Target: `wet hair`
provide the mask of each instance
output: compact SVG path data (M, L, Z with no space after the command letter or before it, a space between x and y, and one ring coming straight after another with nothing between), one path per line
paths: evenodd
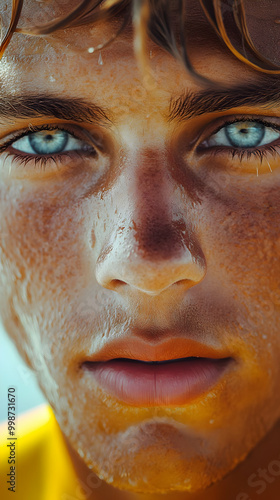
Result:
M83 0L71 11L64 16L40 26L35 26L31 29L17 28L23 6L24 0L13 0L11 20L9 27L0 46L0 60L12 37L15 32L40 36L45 34L49 34L61 29L71 28L99 22L103 20L111 21L118 20L118 27L111 39L91 49L92 51L104 48L113 42L116 37L131 23L134 27L138 43L135 44L141 57L141 46L143 55L145 38L149 37L157 44L183 63L187 70L196 78L205 83L209 81L196 73L189 59L185 34L186 22L186 10L187 0ZM248 32L244 11L243 0L197 0L210 24L216 33L236 57L259 71L276 74L280 73L280 67L263 57L254 45ZM223 8L230 22L230 29L236 39L241 39L234 45L229 35L221 14ZM244 52L237 47L245 47ZM176 16L173 15L176 9ZM174 25L174 16L176 20Z

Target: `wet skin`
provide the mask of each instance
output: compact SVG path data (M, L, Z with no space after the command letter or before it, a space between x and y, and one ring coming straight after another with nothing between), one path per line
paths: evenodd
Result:
M210 146L208 141L221 126L236 119L256 119L279 125L280 106L251 105L235 107L219 112L208 112L186 120L167 120L170 99L188 91L196 93L205 89L188 75L180 63L150 42L148 49L155 80L144 79L133 53L132 34L128 33L102 52L103 65L98 54L86 52L91 45L89 27L49 36L41 40L16 34L0 65L1 90L2 94L46 93L71 98L82 98L104 109L112 122L100 123L44 117L1 119L0 147L8 138L33 126L54 125L88 143L84 130L93 137L97 148L88 156L65 156L56 164L50 159L43 170L32 158L25 166L6 153L28 154L16 150L15 144L0 154L0 180L1 236L0 312L5 327L23 357L37 374L39 384L54 410L81 475L90 468L104 480L104 491L111 500L120 488L129 500L144 492L151 500L165 492L169 500L197 492L199 500L209 499L211 490L203 491L215 482L222 479L242 461L246 471L238 483L238 472L234 471L232 484L243 486L247 472L253 472L263 445L268 461L279 457L266 436L275 436L270 442L279 442L280 324L280 228L280 163L277 148L280 138L272 140L277 152L268 152L262 163L257 155L232 156L229 147ZM103 391L81 367L82 363L113 338L132 335L133 328L146 343L165 342L172 334L205 343L233 358L231 367L212 390L186 405L138 407L126 405ZM191 55L197 68L206 76L232 86L257 81L260 75L232 57L215 38L205 31L191 46ZM26 20L35 7L36 2L28 2L24 12ZM227 486L226 478L216 490L215 500ZM92 493L92 498L105 498L100 488ZM68 44L75 40L75 50Z

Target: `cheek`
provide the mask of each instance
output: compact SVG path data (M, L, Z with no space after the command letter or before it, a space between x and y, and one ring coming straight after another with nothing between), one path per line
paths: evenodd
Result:
M280 318L280 202L278 189L271 188L267 189L250 187L246 190L236 189L233 182L230 189L224 190L214 202L213 198L209 200L203 211L206 215L201 236L203 251L206 257L208 274L218 282L221 289L228 290L230 299L235 306L236 313L235 326L236 337L233 341L240 340L242 346L246 344L246 349L252 349L252 353L260 365L263 361L268 367L271 362L279 372L280 338L279 334Z
M252 186L236 186L233 181L229 186L222 189L209 192L202 205L201 215L197 222L197 229L201 246L207 262L207 271L204 282L198 285L202 290L212 289L214 282L228 301L230 310L235 312L233 319L224 311L226 329L221 332L221 339L224 339L239 361L239 379L228 393L229 398L238 393L238 405L247 406L249 401L253 408L257 401L272 415L279 415L280 351L280 233L280 201L277 189L270 188L266 190ZM243 390L240 391L239 384L242 379Z
M225 217L220 226L220 231L225 239L225 245L226 263L230 264L226 270L237 288L242 289L244 294L257 300L262 300L279 285L280 260L279 256L280 244L280 227L279 223L280 211L280 205L278 197L268 196L263 199L255 193L248 193L247 198L235 198L231 206L227 207Z
M252 185L241 178L236 180L233 176L233 180L227 178L227 185L216 183L215 189L211 189L203 210L204 218L203 229L205 236L205 252L208 256L208 262L218 265L223 275L223 269L236 287L247 289L247 293L260 295L263 291L274 290L279 284L280 259L279 255L280 245L280 206L279 187L266 186L261 179L258 184L252 180Z
M7 331L13 335L18 341L19 348L28 351L28 344L39 343L41 335L50 342L55 332L60 330L69 302L70 293L74 294L77 286L81 284L84 273L83 264L81 260L82 252L80 235L81 231L77 217L65 195L61 192L59 197L49 191L36 192L25 187L20 191L14 187L9 189L6 185L6 190L2 189L0 198L1 212L7 215L0 220L1 240L0 251L1 273L0 279L1 311L2 316L7 323ZM48 340L45 331L49 334Z
M77 249L78 245L78 239L73 238L73 231L77 231L76 223L71 216L71 212L65 208L59 208L46 203L39 197L35 199L21 202L10 213L6 220L7 228L6 227L7 237L3 245L3 250L5 254L6 262L10 262L19 269L20 278L25 279L29 279L32 275L33 283L39 282L44 283L54 281L68 280L78 265L77 259L78 255Z

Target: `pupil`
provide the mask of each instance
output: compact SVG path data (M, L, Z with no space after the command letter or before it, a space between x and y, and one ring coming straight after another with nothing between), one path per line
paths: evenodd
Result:
M53 136L49 134L49 135L46 136L46 140L48 141L52 141L53 140Z

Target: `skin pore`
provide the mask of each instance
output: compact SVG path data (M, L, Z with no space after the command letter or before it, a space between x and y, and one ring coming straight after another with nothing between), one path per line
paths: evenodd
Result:
M55 414L82 482L92 470L104 481L89 499L122 498L126 500L159 499L217 500L247 494L237 500L258 499L257 488L246 484L249 476L279 459L280 375L280 305L279 152L280 102L260 101L258 92L250 104L232 99L225 109L207 109L193 116L168 116L180 97L210 91L193 80L178 61L149 41L147 48L154 77L143 78L133 51L133 33L129 30L101 53L88 51L94 39L110 33L111 26L73 28L39 38L16 34L0 63L0 175L1 235L0 312L3 323L25 361L36 372L39 383ZM184 406L131 407L106 394L81 368L81 364L113 338L130 338L133 333L152 346L175 335L199 341L232 357L233 365L211 391ZM191 33L190 56L198 72L227 86L227 94L236 98L236 87L258 85L262 76L234 58L208 28L195 0L189 3ZM13 137L34 132L34 127L62 129L76 139L75 148L92 138L97 148L40 163L33 160L22 137L4 150L3 145ZM265 123L267 143L258 147L259 152L239 155L228 146L219 144L226 139L221 129L238 120ZM24 118L12 100L26 94L51 99L68 99L93 105L96 115L85 113L83 120L62 117L62 105L56 107L56 117L29 109L26 97ZM43 14L36 1L26 2L20 26ZM267 498L276 500L280 480L265 481ZM267 77L265 88L278 83ZM7 17L5 0L0 14ZM50 1L43 8L54 7ZM22 156L29 156L25 166Z

